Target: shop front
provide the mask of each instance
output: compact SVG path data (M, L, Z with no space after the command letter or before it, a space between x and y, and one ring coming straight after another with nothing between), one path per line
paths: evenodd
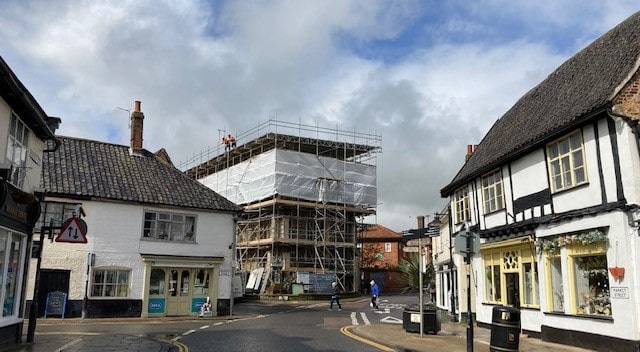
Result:
M0 316L0 346L10 345L21 340L23 308L25 289L25 275L27 267L29 242L32 228L39 214L39 203L34 195L24 192L3 180L0 180L0 299L2 303L2 310Z
M219 267L222 258L205 261L201 260L180 258L180 263L176 260L145 258L145 291L143 317L166 316L196 316L200 314L201 306L209 299L215 310L217 300Z

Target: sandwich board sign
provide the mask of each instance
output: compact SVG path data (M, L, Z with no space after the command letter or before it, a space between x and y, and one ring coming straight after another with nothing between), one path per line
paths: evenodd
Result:
M56 242L79 243L87 243L86 234L87 226L83 219L79 219L74 215L72 217L66 220L61 228L62 229L55 239Z

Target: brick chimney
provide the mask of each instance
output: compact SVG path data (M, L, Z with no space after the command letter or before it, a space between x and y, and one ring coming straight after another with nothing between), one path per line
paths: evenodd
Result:
M478 145L476 144L472 145L470 144L468 145L467 146L467 151L465 157L465 162L468 160L475 151L477 149Z
M143 123L144 115L141 111L141 101L135 101L134 106L134 110L131 114L131 132L130 149L130 153L135 154L141 154L143 147Z

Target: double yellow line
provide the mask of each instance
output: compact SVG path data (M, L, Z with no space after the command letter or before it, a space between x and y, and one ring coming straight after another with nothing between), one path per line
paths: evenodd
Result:
M351 338L359 341L366 344L370 345L383 351L390 352L395 352L395 350L386 346L354 334L349 331L349 330L353 328L355 326L345 326L340 329L341 333Z

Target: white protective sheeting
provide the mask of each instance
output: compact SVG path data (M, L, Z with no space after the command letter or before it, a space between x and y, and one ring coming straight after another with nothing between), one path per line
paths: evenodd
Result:
M237 204L246 204L279 195L313 201L332 203L341 203L364 207L374 207L377 202L376 177L376 167L371 165L347 162L315 155L286 150L275 149L256 156L248 160L203 178L200 182Z

